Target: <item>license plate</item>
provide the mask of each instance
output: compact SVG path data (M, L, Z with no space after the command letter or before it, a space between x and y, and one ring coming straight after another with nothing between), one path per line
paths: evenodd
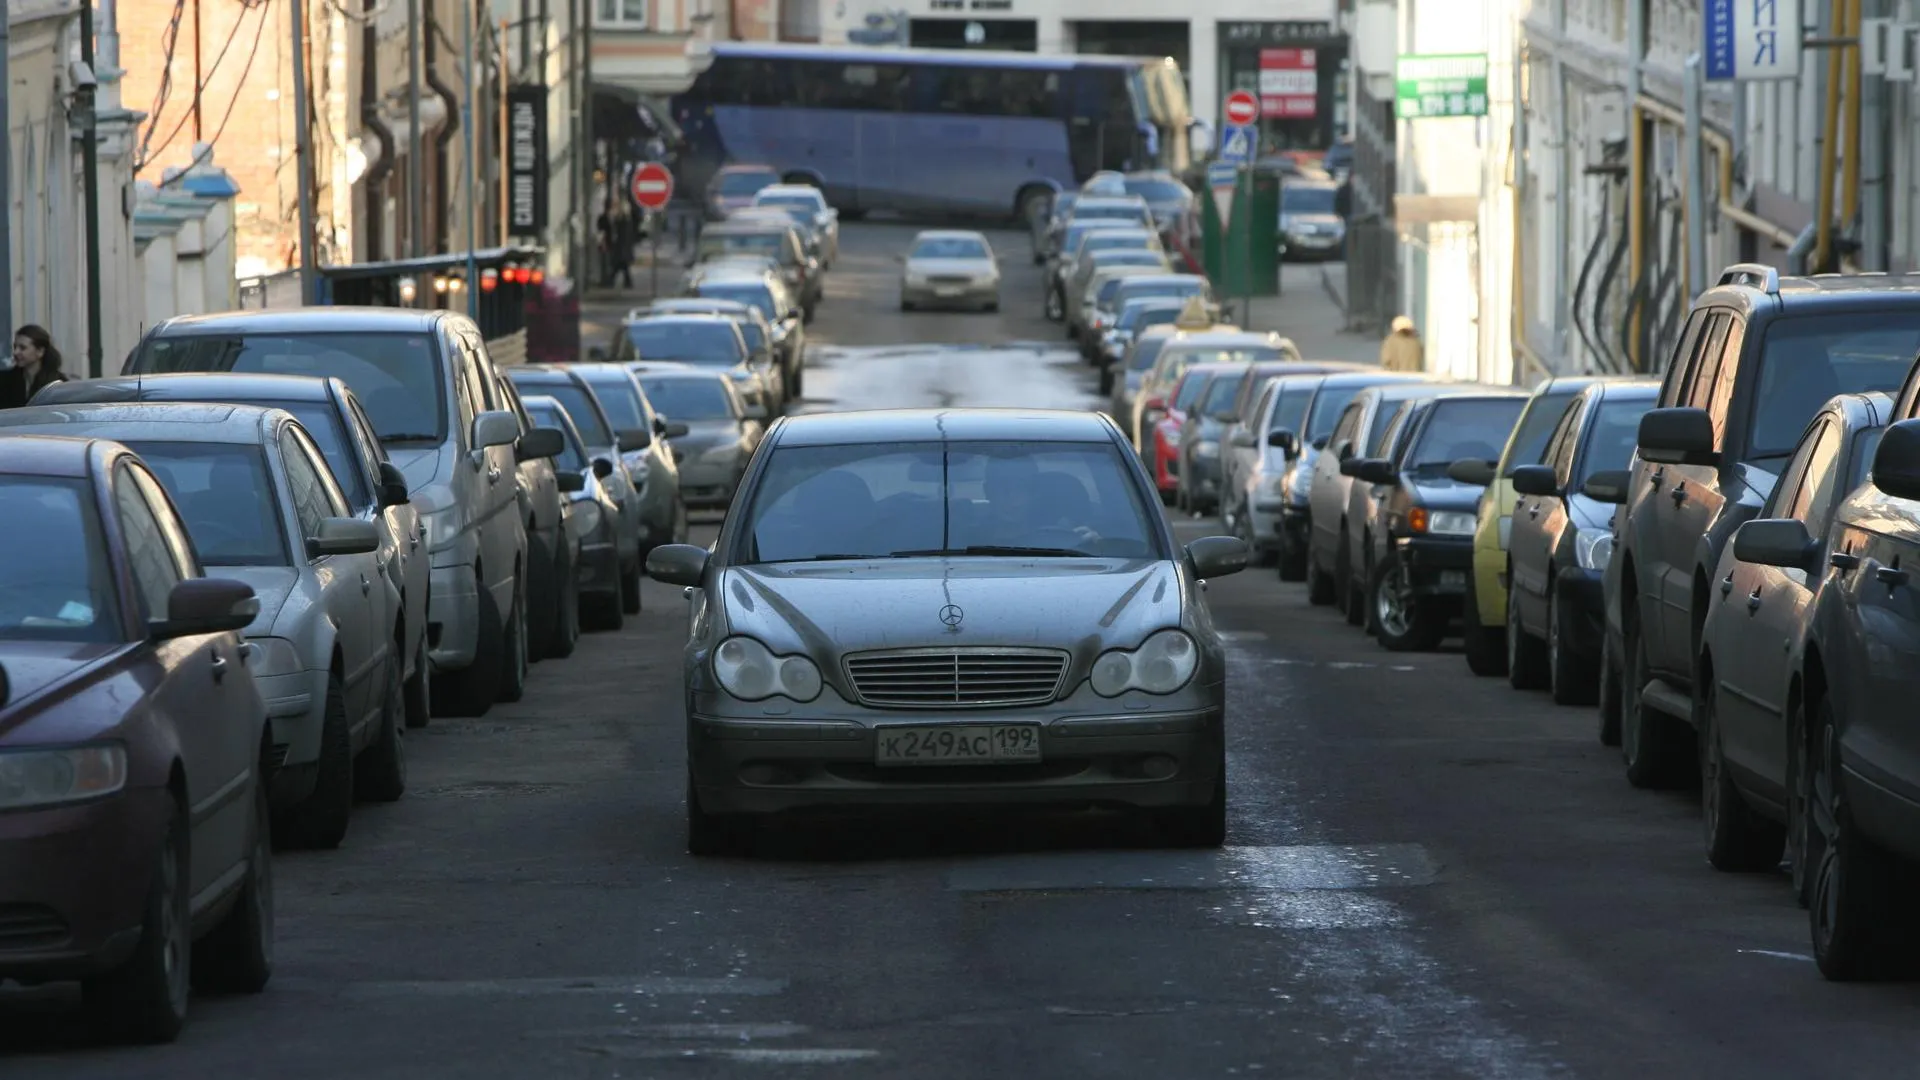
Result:
M935 291L937 296L944 297L953 297L961 295L966 289L961 286L937 286Z
M1008 762L1038 762L1041 758L1038 728L1033 725L939 725L919 727L885 727L876 730L876 764L883 766L990 764Z
M1455 588L1464 588L1466 583L1466 572L1459 570L1443 570L1439 576L1439 583L1442 587Z

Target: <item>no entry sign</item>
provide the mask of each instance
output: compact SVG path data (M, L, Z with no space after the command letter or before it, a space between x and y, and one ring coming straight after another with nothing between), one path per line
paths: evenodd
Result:
M1252 93L1242 90L1229 94L1225 100L1223 112L1224 117L1229 125L1238 126L1251 125L1260 118L1260 105L1258 100Z
M648 162L636 168L631 177L630 192L634 202L644 209L657 210L664 208L672 197L674 183L672 175L666 167L656 162Z

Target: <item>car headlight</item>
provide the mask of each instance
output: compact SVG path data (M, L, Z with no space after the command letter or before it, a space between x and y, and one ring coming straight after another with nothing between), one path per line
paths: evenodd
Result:
M601 508L597 500L587 499L583 500L578 510L581 533L590 535L599 529L601 522Z
M246 642L248 652L246 664L255 677L272 677L298 673L305 668L291 640L277 637L249 637Z
M127 756L124 747L116 742L57 749L0 752L0 811L51 807L112 794L124 788L127 778Z
M1104 697L1116 697L1130 690L1139 690L1152 694L1169 694L1185 686L1197 670L1198 650L1192 638L1180 629L1168 629L1153 634L1135 650L1110 650L1097 658L1090 675L1092 690Z
M713 653L712 667L716 680L729 695L744 701L757 701L776 696L784 696L803 703L811 701L821 693L822 681L818 667L806 657L796 655L779 657L757 640L742 636L733 636L720 643Z
M1431 511L1417 507L1408 512L1408 522L1413 532L1437 536L1472 537L1476 527L1475 514L1456 511Z
M427 542L430 550L438 550L455 542L461 531L457 508L450 508L424 515L419 519L426 531Z
M1200 457L1216 457L1219 452L1219 445L1216 441L1204 440L1197 443L1195 447L1195 454Z
M1610 561L1614 543L1613 535L1610 530L1592 529L1577 531L1574 538L1574 548L1577 564L1587 571L1604 571Z

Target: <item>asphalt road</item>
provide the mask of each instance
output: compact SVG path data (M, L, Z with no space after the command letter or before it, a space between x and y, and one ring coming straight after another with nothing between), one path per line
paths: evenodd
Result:
M796 1076L952 1078L1445 1077L1887 1077L1915 1075L1920 995L1913 986L1837 987L1819 980L1784 879L1719 876L1703 864L1695 797L1632 792L1594 735L1594 716L1469 676L1458 654L1391 656L1264 570L1214 584L1215 617L1233 632L1230 847L1216 856L1129 848L1106 821L885 822L773 833L753 858L696 862L682 852L681 598L649 582L645 613L620 634L587 637L575 659L539 665L526 701L474 722L438 721L412 738L413 790L397 805L364 809L341 851L281 859L279 974L262 997L198 1001L189 1031L172 1048L111 1050L90 1046L62 993L0 994L0 1074L12 1080L236 1077L311 1080ZM910 230L878 224L851 228L813 336L821 349L806 409L907 405L1090 405L1091 379L1041 316L1023 236L1007 233L1007 296L1000 315L898 314L892 258ZM1183 538L1210 532L1207 521L1180 521Z

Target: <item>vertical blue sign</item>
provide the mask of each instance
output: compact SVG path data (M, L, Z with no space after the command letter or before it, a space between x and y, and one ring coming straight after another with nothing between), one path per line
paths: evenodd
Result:
M1703 11L1704 45L1704 77L1709 80L1731 80L1736 77L1737 55L1735 21L1735 0L1705 0Z

